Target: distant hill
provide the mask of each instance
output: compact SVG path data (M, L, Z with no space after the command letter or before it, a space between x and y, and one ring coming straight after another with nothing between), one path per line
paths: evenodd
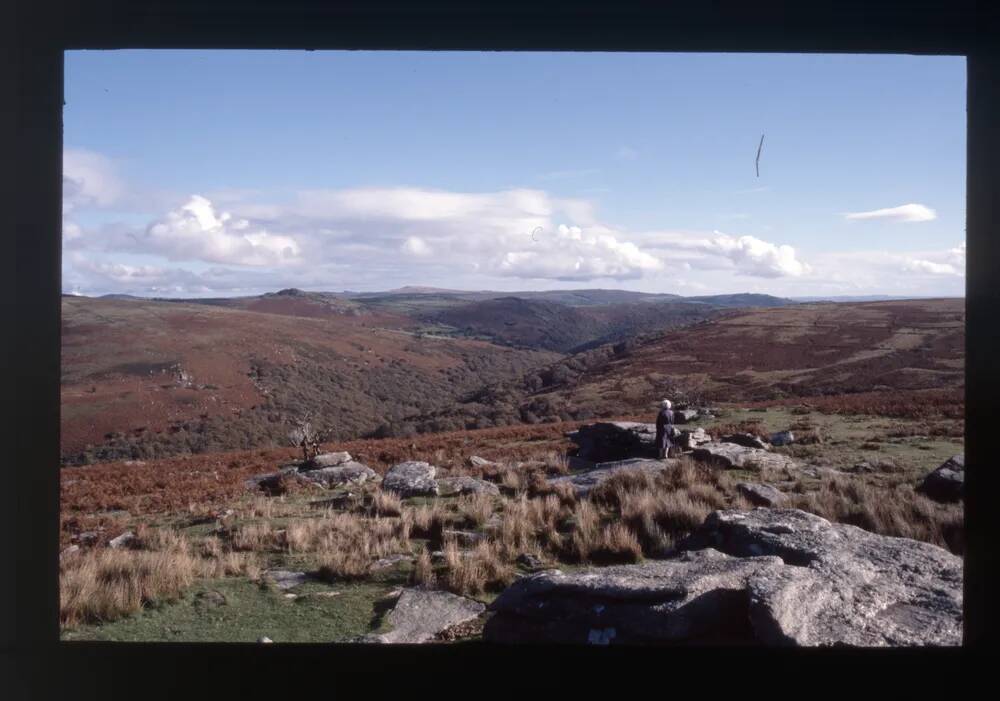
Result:
M597 417L651 414L657 397L706 402L744 402L867 392L910 392L934 389L960 392L964 384L965 350L965 300L938 300L839 304L801 304L766 309L730 310L703 322L600 347L565 358L540 371L532 371L519 383L497 383L470 394L460 403L416 421L420 430L440 430L444 427L504 425L508 423L587 419Z
M528 370L549 364L561 357L553 352L511 348L469 339L418 337L402 328L390 328L388 315L331 313L319 316L287 315L271 307L261 314L260 305L288 301L313 305L312 296L280 295L233 302L252 306L256 311L212 304L66 297L62 298L61 437L64 460L72 462L153 457L182 453L238 449L283 444L292 420L312 411L316 427L342 439L370 434L385 423L400 423L407 417L452 405L460 397L486 383L519 379Z
M684 301L693 302L703 302L725 307L741 308L746 307L761 307L765 308L785 306L796 303L793 299L781 298L764 294L742 293L736 294L699 296L683 297Z

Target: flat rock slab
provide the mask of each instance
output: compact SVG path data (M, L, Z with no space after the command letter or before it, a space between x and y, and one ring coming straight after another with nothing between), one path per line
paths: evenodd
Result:
M688 449L692 449L700 445L711 442L712 438L705 432L704 428L699 427L691 430L681 430L679 438L675 441L683 448Z
M312 459L311 464L314 467L335 467L353 461L352 455L345 451L325 453L317 455Z
M673 411L674 419L674 423L683 424L696 420L699 416L699 411L696 409L678 409Z
M942 502L954 502L962 499L964 492L964 454L952 457L925 477L921 484L917 487L917 491L921 492L931 499Z
M760 571L778 571L785 566L778 557L735 558L707 548L670 560L648 561L642 564L593 568L568 574L556 569L522 577L500 594L490 607L496 613L485 625L484 640L495 642L512 642L598 644L677 643L724 640L745 642L752 639L747 616L748 600L746 592L748 580Z
M393 609L388 615L386 621L391 628L389 632L383 634L364 636L363 641L377 643L407 643L411 644L424 643L432 640L440 633L452 627L479 617L486 609L484 604L443 591L412 589L405 589L399 597Z
M452 477L442 478L437 480L438 494L442 496L448 496L474 494L482 493L494 496L500 496L500 490L496 484L480 479L467 476Z
M962 633L962 560L937 546L911 540L877 535L800 511L761 508L750 511L715 511L685 544L680 556L635 565L587 568L567 574L555 569L516 579L490 606L495 614L487 623L483 634L486 641L595 644L648 643L732 643L804 646L960 646Z
M313 580L313 579L308 573L295 571L281 570L272 570L264 573L264 577L280 589L283 590L291 589Z
M719 438L719 442L726 443L733 443L744 447L761 449L766 451L770 445L755 435L748 433L738 433L725 435Z
M788 565L775 573L754 577L749 583L751 621L758 639L768 644L880 646L960 646L962 639L962 596L963 564L961 558L939 547L919 541L878 535L847 524L836 524L799 510L755 509L749 512L721 511L711 514L691 538L691 544L711 547L737 557L778 556Z
M383 490L395 492L403 497L416 496L436 496L439 492L437 483L435 479L436 467L426 462L414 461L407 461L395 465L389 469L384 478L382 485Z
M779 453L773 453L764 449L742 446L734 443L718 441L712 441L693 449L693 457L697 460L711 463L727 469L742 469L752 471L757 471L768 468L777 469L786 468L798 468L798 463L791 458Z
M354 461L350 461L340 465L309 470L298 474L300 478L330 487L348 484L353 485L363 484L367 482L378 482L379 476L375 471L365 465Z
M479 456L474 455L469 458L469 463L474 467L483 467L496 466L499 464Z
M736 490L751 503L758 506L774 507L783 505L787 500L787 496L778 489L771 485L761 483L747 482L741 482L736 485Z
M548 479L550 484L568 483L573 486L578 496L586 495L595 487L620 472L645 472L658 473L678 462L671 459L663 460L636 458L627 460L596 464L594 468L573 474Z

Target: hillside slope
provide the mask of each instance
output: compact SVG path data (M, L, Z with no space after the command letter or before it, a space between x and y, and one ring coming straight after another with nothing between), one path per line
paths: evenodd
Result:
M961 390L964 385L965 315L963 299L942 299L848 304L818 304L727 312L719 317L689 326L590 350L559 361L541 371L531 371L518 383L498 383L468 394L459 405L431 414L418 422L420 430L498 425L523 422L587 419L596 416L617 416L655 411L655 401L664 396L706 402L746 402L869 392L899 393L933 389Z
M255 312L203 304L66 297L62 303L62 448L65 460L74 462L253 447L283 442L290 421L310 411L319 428L329 430L330 439L353 437L376 430L380 424L450 405L457 397L486 382L506 381L561 357L551 352L512 349L474 340L415 336L404 329L379 327L387 318L335 314L319 318Z

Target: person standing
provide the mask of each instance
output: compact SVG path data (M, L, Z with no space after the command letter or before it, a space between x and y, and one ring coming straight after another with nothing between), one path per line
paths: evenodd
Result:
M663 399L661 403L661 408L656 420L656 436L657 456L659 460L668 457L671 446L671 435L673 431L674 416L671 409L672 403L667 399Z

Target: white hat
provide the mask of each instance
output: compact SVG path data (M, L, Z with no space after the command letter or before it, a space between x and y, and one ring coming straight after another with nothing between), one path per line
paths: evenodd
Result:
M661 405L665 408L670 409L672 405L672 403L667 399L663 399L661 403Z

